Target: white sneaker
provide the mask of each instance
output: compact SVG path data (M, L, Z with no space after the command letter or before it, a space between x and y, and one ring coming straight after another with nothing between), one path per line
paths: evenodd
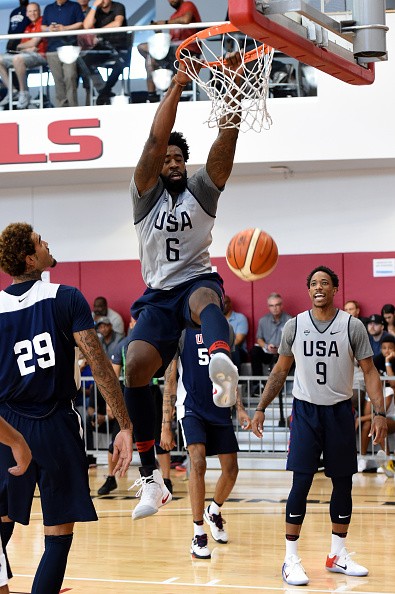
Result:
M355 553L348 553L347 549L344 546L338 555L327 556L326 565L326 569L331 572L342 573L346 575L353 576L364 576L368 575L368 569L358 564L350 558Z
M222 517L221 513L217 514L211 514L209 511L209 505L204 511L204 519L210 528L213 539L219 543L224 544L228 543L228 535L224 528L223 529L223 524L226 523Z
M209 371L209 375L213 385L213 396L214 404L219 407L229 407L235 405L237 397L237 389L239 377L237 368L225 353L216 353L210 358Z
M172 498L171 494L164 483L162 476L159 470L155 469L151 475L147 477L143 476L136 480L129 490L136 486L140 487L136 494L136 498L141 495L140 501L132 512L132 519L136 520L141 519L154 514L158 512L158 508L170 502Z
M26 109L29 105L31 97L28 91L20 91L18 96L18 100L17 105L16 104L17 109Z
M289 584L296 586L307 585L309 581L307 576L301 563L301 559L295 555L291 555L285 559L282 569L282 576L284 581Z
M192 557L199 559L211 559L211 554L210 550L208 546L208 542L207 533L202 535L196 535L192 540L190 550Z

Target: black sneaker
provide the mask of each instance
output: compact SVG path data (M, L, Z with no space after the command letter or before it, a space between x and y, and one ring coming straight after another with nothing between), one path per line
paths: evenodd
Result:
M165 485L171 494L173 494L173 487L171 479L164 478L163 480Z
M116 480L114 476L107 476L105 483L102 485L98 491L98 495L106 495L117 488L117 484Z

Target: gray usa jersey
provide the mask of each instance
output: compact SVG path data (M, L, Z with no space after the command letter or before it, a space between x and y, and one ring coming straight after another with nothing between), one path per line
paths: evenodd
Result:
M143 279L149 288L168 290L192 278L212 271L209 253L209 247L212 241L212 229L214 224L218 201L221 191L217 188L208 175L204 166L188 179L187 189L178 196L174 206L172 197L164 187L161 177L155 186L140 197L133 178L131 186L134 216L134 222L139 242L139 252Z
M279 353L287 356L294 355L296 365L293 394L296 398L320 405L332 405L343 400L351 399L352 393L354 366L354 356L359 360L372 356L366 329L360 321L340 309L331 322L320 322L314 319L310 311L306 311L289 321L284 328L282 342L279 349Z

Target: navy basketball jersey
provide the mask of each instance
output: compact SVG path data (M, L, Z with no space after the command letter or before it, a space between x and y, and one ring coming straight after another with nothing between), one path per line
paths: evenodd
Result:
M208 368L210 360L208 350L203 343L201 331L190 328L187 328L183 333L180 341L178 365L178 369L179 377L177 389L177 418L181 419L191 414L202 418L211 423L224 424L228 422L232 424L230 408L220 408L215 405L213 401L213 386L209 377Z
M40 280L15 284L0 292L0 402L8 402L31 408L33 404L52 404L58 401L69 401L75 397L77 392L75 373L76 345L72 333L94 327L89 306L82 294L75 288L51 283L45 283Z

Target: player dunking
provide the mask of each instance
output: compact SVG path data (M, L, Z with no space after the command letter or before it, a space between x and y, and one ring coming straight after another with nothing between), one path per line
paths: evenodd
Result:
M28 525L35 487L39 486L45 537L45 549L32 585L32 594L58 594L63 580L75 522L98 520L90 497L88 470L80 417L73 407L73 400L77 394L75 371L78 346L87 360L99 389L109 404L122 429L115 440L115 455L118 459L116 469L125 475L132 457L132 440L131 425L117 379L97 337L88 303L76 288L41 281L41 273L57 263L49 251L47 243L26 223L14 223L5 228L0 236L0 268L13 277L13 284L0 293L0 415L23 435L31 450L33 459L23 476L14 476L7 471L15 464L10 448L0 444L0 493L1 537L4 549L12 535L15 522Z
M269 377L252 422L252 430L258 437L262 436L265 409L280 391L295 359L296 366L293 393L294 397L287 468L293 472L293 483L286 506L286 553L282 573L284 581L291 585L306 585L309 581L298 556L298 540L305 514L307 498L322 452L326 474L332 480L332 494L330 504L330 513L332 524L332 537L331 550L326 561L326 570L353 576L365 576L369 571L351 559L350 555L345 547L345 543L352 512L352 475L357 472L357 459L354 420L351 404L354 368L353 359L357 359L364 374L366 387L376 412L371 429L375 445L386 438L387 427L382 388L379 376L372 359L372 352L365 327L361 321L336 308L333 303L334 297L338 290L339 280L336 274L324 265L314 269L307 277L307 284L313 308L286 322L279 350L279 358Z
M132 305L131 314L137 321L127 355L125 400L134 426L135 437L142 464L140 469L142 485L141 500L132 513L135 520L155 513L172 498L155 466L154 443L154 411L149 404L148 392L150 377L160 377L174 356L182 330L186 326L201 327L204 341L211 357L209 372L214 385L214 401L219 406L229 406L235 403L238 373L230 358L229 326L222 312L223 291L221 278L212 269L208 250L212 240L211 233L214 224L218 200L232 169L238 133L238 129L221 129L209 153L206 165L188 179L186 169L190 149L181 133L171 133L182 91L191 78L185 73L186 65L181 63L181 70L177 73L156 112L149 136L135 171L131 186L135 226L138 237L143 277L148 287L143 296ZM229 67L236 71L242 61L238 52L228 56ZM229 117L239 119L238 112Z

